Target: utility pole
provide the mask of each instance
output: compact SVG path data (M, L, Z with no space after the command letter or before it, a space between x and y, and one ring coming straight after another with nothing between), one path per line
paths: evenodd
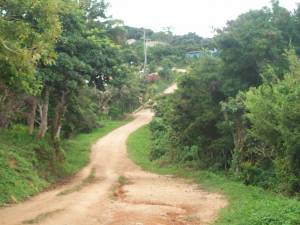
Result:
M147 42L146 35L146 31L144 28L144 39L143 37L144 41L144 67L143 72L144 76L146 75L147 71Z

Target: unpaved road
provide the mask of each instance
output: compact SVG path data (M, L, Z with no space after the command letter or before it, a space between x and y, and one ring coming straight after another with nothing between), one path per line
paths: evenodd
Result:
M130 133L151 121L153 114L150 110L143 110L135 114L135 119L128 124L115 130L98 141L92 148L91 163L79 173L70 182L55 189L41 194L23 203L0 209L0 225L17 225L29 223L48 225L168 225L203 225L211 223L216 217L219 209L226 206L226 200L218 193L208 193L200 189L197 185L187 181L169 176L162 176L142 171L141 169L128 159L126 151L126 141ZM91 175L91 170L95 172L94 179L87 183L81 182ZM62 191L66 194L61 195Z
M165 94L170 94L174 92L175 92L178 88L176 83L172 85L163 92Z

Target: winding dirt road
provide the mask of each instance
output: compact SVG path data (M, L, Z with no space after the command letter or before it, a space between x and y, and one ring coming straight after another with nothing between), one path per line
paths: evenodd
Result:
M126 151L126 141L129 135L140 127L150 122L153 116L151 110L143 110L136 113L133 121L113 131L93 145L90 164L74 177L69 183L47 192L42 193L23 203L0 209L0 225L36 224L49 225L206 225L214 221L219 210L227 205L226 201L220 194L204 192L195 184L181 179L168 176L162 176L142 171L141 169L128 159Z

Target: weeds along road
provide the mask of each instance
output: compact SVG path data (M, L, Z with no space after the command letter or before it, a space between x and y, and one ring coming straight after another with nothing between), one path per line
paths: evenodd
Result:
M90 163L68 183L50 191L42 193L23 203L0 209L0 225L7 225L33 224L54 225L148 225L182 225L186 224L195 225L210 224L216 217L219 210L227 205L226 201L220 194L203 192L197 185L178 178L157 175L143 171L128 159L126 151L126 140L131 133L152 120L153 114L150 110L142 110L134 114L135 119L126 125L115 130L93 145ZM165 92L170 93L177 89L174 85Z

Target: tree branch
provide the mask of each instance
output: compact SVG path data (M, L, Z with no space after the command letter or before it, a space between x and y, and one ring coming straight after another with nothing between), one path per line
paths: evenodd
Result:
M0 41L3 47L7 50L13 53L17 53L16 54L20 53L20 50L18 53L18 50L14 50L9 47L6 45L4 40L0 39Z

